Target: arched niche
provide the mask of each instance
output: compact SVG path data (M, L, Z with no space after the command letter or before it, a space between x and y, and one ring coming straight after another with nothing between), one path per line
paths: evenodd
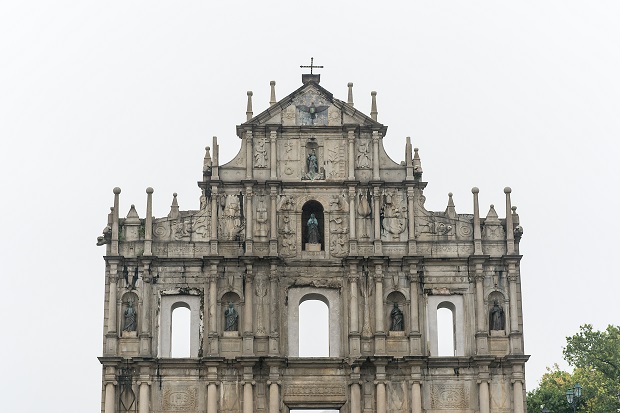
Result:
M201 332L200 330L202 315L200 308L200 297L197 295L191 295L171 294L169 295L162 295L160 305L160 315L158 356L164 358L169 358L172 354L172 312L177 308L183 307L190 310L190 357L194 358L199 356L200 340Z
M318 232L320 248L321 252L325 250L325 221L323 205L319 201L313 200L309 200L302 206L302 220L301 224L302 236L302 250L308 250L307 245L309 238L309 228L308 223L311 217L313 213L318 223Z
M398 291L392 291L387 295L386 300L386 304L384 309L385 313L386 327L388 331L408 331L410 321L405 315L410 314L406 298L402 292ZM392 313L394 309L395 303L402 314L403 320L402 325L402 329L398 330L393 328L393 320Z
M498 291L493 291L488 295L487 302L487 324L489 332L494 335L501 334L505 334L508 322L507 315L507 305L504 295Z
M243 311L241 311L241 300L238 294L232 291L229 291L222 295L220 302L220 314L219 318L220 322L219 331L227 331L226 328L227 323L226 320L226 312L229 307L229 304L233 304L233 308L234 308L237 314L237 330L227 330L230 331L234 331L239 332L242 325L242 315Z
M341 334L341 323L342 319L341 300L338 290L325 288L304 287L298 288L290 288L288 291L288 312L287 316L288 328L288 356L293 357L299 357L299 307L302 302L308 300L318 300L323 302L328 306L329 318L329 357L342 357Z
M459 295L434 295L428 297L427 306L427 334L429 339L431 356L439 356L438 328L437 315L439 309L446 309L452 312L454 349L455 356L461 356L465 355L465 330L464 325L465 321L464 312L464 305L463 296Z
M120 317L120 331L122 331L122 337L137 337L137 333L139 326L139 318L140 304L138 296L133 292L127 292L122 297Z

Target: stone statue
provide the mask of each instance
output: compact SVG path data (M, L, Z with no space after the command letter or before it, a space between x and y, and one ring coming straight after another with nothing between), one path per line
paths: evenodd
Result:
M307 243L312 244L320 244L320 237L318 225L318 221L316 218L314 213L311 213L310 217L307 222L308 233L307 234Z
M357 164L358 168L367 169L371 169L371 161L369 155L369 140L364 142L360 142L358 149Z
M307 166L308 172L307 174L310 179L314 179L315 176L318 175L318 160L316 155L316 151L313 149L308 156L307 161Z
M390 314L392 323L391 322L391 326L390 331L404 331L404 317L402 312L399 308L397 303L395 302L392 310Z
M225 311L224 316L225 314L225 326L224 331L238 331L238 314L234 308L233 302L229 302L228 307Z
M505 330L505 317L503 309L499 305L498 301L496 299L492 308L490 311L489 318L490 330Z
M127 307L124 313L124 322L123 331L131 332L136 331L136 312L133 306L133 300L131 299L127 301Z

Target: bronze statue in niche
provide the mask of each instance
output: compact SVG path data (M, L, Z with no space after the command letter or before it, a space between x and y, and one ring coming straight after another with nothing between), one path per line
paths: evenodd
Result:
M224 314L225 318L225 326L224 331L238 331L238 314L234 307L233 303L229 301L229 305Z
M390 313L391 319L391 326L390 331L404 331L404 316L402 312L398 307L398 303L394 302L394 306Z
M504 311L501 306L499 306L498 300L494 300L494 304L489 313L489 324L490 330L505 330L505 316Z

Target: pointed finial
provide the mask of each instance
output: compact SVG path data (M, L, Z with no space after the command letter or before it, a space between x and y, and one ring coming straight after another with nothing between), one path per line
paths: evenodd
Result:
M370 114L372 119L375 121L377 121L377 114L378 116L376 98L377 92L375 91L371 91L372 102L371 105L371 110Z
M125 220L125 224L138 224L140 223L139 216L135 208L135 204L132 204L128 213Z
M212 161L210 153L210 147L206 145L205 150L205 154L203 162L203 179L206 180L206 177L211 175L212 171Z
M453 200L453 193L449 191L448 195L449 199L448 200L448 204L445 212L448 217L455 218L457 215L455 210L455 206Z
M418 152L419 150L418 148L414 148L413 165L414 176L419 179L422 175L423 171L421 164L421 160Z
M485 220L485 224L488 223L499 223L499 220L498 215L494 208L494 204L491 204L490 207L489 212L488 212Z
M247 121L248 121L253 118L252 100L253 92L251 91L247 91L247 108L246 113Z
M276 95L275 88L276 82L274 81L270 81L270 87L271 91L270 96L270 106L271 106L277 103L276 99Z
M170 212L168 215L168 218L175 219L179 218L179 207L177 199L177 192L173 193L173 199Z
M412 151L411 139L408 135L406 138L405 155L406 177L408 179L412 179L413 177Z
M353 95L353 83L351 82L349 82L347 86L348 86L348 101L347 103L352 106L354 106Z

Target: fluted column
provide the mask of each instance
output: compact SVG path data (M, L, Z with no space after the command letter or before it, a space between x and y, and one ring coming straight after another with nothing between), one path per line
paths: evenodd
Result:
M117 332L117 290L118 268L118 263L111 263L109 273L109 290L108 313L108 326L107 330L108 334L112 334Z
M244 356L253 355L254 330L253 329L253 294L254 296L253 277L254 277L252 263L246 263L245 284L244 296L245 298L244 312L243 329L243 346L242 353Z
M270 179L276 179L277 177L277 142L276 144L277 138L277 130L271 130L270 133Z
M278 291L278 283L277 264L272 263L270 267L270 272L269 276L270 282L270 298L269 302L270 313L270 332L269 355L279 355L279 340L278 297L277 293Z
M411 409L412 413L422 413L422 409L421 390L420 382L416 380L412 381L412 407Z
M210 266L209 283L208 320L208 327L210 344L207 349L207 354L213 355L219 353L218 329L217 316L217 290L218 268L218 262L212 262Z
M419 322L419 282L418 267L417 263L413 262L409 264L409 280L410 286L409 290L410 296L410 331L409 335L410 341L410 355L422 355L422 343Z
M384 321L383 294L383 283L382 264L375 264L375 326L375 332L385 332Z
M408 225L408 246L409 254L413 255L417 253L417 247L415 237L415 225L414 196L414 187L407 187L407 203Z
M351 262L349 270L350 292L350 305L351 309L350 316L350 321L349 332L359 332L359 318L358 295L358 287L357 280L358 276L357 271L357 262Z
M270 189L270 236L269 251L269 255L276 256L278 252L277 251L277 186L271 186Z
M249 129L246 133L246 142L245 140L246 146L246 179L252 179L253 175L253 158L254 160L253 153L253 132Z
M352 129L347 132L348 150L348 180L354 180L355 178L355 133Z
M384 381L379 380L376 382L376 386L377 402L376 400L377 413L387 413L386 385Z
M519 332L518 321L517 293L517 284L518 276L514 264L509 264L508 273L509 288L510 304L510 332Z
M373 209L372 213L374 224L374 242L375 254L379 254L382 252L381 241L381 226L380 209L380 205L381 195L379 187L373 187Z
M380 175L379 144L379 135L378 131L372 131L373 153L373 180L380 180Z
M475 266L475 272L474 276L475 280L476 300L476 305L475 309L476 315L476 333L477 355L484 355L488 354L488 335L486 325L486 321L487 315L484 306L484 277L483 261L479 258L474 258L473 263Z
M246 229L245 227L246 248L245 253L249 255L253 254L253 223L254 219L253 214L253 208L252 204L253 198L253 190L251 185L247 185L245 189L245 223Z
M243 369L243 387L244 391L243 404L243 413L254 413L253 402L253 385L255 384L253 380L253 367L250 365L245 365Z
M210 247L210 251L211 255L217 255L218 243L218 207L219 203L218 188L216 185L212 185L211 188L212 192L211 197L211 228Z

